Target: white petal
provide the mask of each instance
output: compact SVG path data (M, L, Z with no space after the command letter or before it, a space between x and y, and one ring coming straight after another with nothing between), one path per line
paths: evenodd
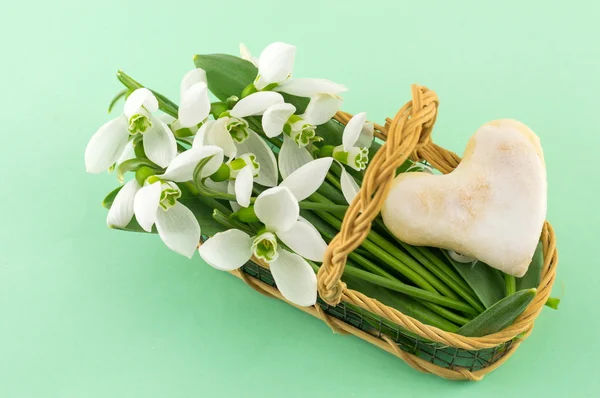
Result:
M206 132L204 138L204 145L215 145L220 147L223 149L225 156L230 157L230 158L235 156L237 152L237 148L226 126L231 118L226 117L217 119Z
M179 121L182 127L190 127L195 126L207 118L210 112L210 98L209 100L207 85L202 81L191 86L181 95L181 102L178 113Z
M282 95L276 92L268 91L263 92L256 92L238 101L230 111L230 115L234 117L241 118L254 115L261 115L271 106L284 103Z
M151 232L153 226L156 220L156 216L159 205L162 190L160 181L143 187L135 194L134 202L134 213L138 222L142 228L148 232Z
M134 213L133 205L135 196L139 189L141 188L136 179L133 179L125 184L121 190L117 194L109 210L107 217L107 225L110 227L118 227L122 228L128 225L132 220Z
M201 245L198 252L204 261L215 268L225 271L231 271L239 268L249 261L252 255L252 243L253 239L245 233L236 229L232 229L216 234Z
M161 167L167 167L177 154L177 145L174 135L167 125L158 118L152 118L152 125L143 135L144 150L149 159Z
M233 195L235 195L235 185L234 181L228 181L227 186L227 193ZM229 201L230 205L234 213L242 208L236 201L235 201Z
M307 259L314 261L322 262L326 251L327 245L315 227L306 220L298 220L289 230L280 232L277 233L278 238L294 252Z
M267 137L275 137L282 133L284 125L286 124L288 120L294 113L296 109L293 105L286 103L271 105L264 113L262 120L262 127Z
M248 138L242 143L236 143L237 151L238 156L249 153L254 154L260 166L259 176L254 180L259 184L268 187L273 187L277 185L278 181L278 177L277 162L274 154L272 150L265 141L255 132L251 130L248 130L249 134Z
M352 176L345 170L344 166L340 164L341 170L342 170L340 178L341 188L343 195L348 203L350 204L355 197L358 193L359 189L358 185Z
M343 131L342 138L343 147L345 151L349 151L353 147L354 147L359 137L365 123L366 119L366 113L362 112L357 114L350 119Z
M186 73L186 75L184 76L180 85L180 98L183 98L183 94L195 84L201 82L207 84L206 72L200 68L196 68Z
M157 117L165 123L169 125L175 123L177 120L172 116L168 114L162 113ZM172 126L171 126L172 128L174 127Z
M283 83L274 90L302 97L313 97L319 94L328 94L333 96L337 96L343 92L347 91L347 88L342 85L335 83L325 79L301 78L289 80Z
M258 66L258 62L251 54L251 53L244 43L240 43L239 46L240 54L241 58L250 62L255 66L257 67Z
M283 143L280 150L278 160L279 168L282 178L286 178L295 171L304 165L314 160L309 151L304 147L299 147L289 136L285 135L283 137Z
M206 138L207 134L211 127L215 122L214 120L206 120L208 121L204 122L194 137L192 145L192 147L197 147L202 146L206 144Z
M373 142L374 138L374 124L371 122L366 122L363 126L362 131L361 129L360 135L355 145L360 148L367 147L365 148L370 148Z
M302 201L314 193L322 184L325 178L333 160L331 157L327 157L311 161L290 174L288 177L283 180L280 186L286 187L291 191L298 201Z
M259 73L263 80L269 83L276 83L284 81L286 79L292 74L294 62L296 47L280 42L275 42L266 47L262 52L259 57L258 63Z
M317 126L325 123L331 119L341 107L343 99L339 97L326 94L318 94L310 100L303 116L304 120L309 123Z
M298 219L299 215L299 205L297 201L290 190L284 187L275 187L266 190L260 194L255 202L254 207L255 212L260 221L271 231L276 232L288 230L293 226Z
M123 116L119 116L100 127L90 140L86 148L85 155L85 163L87 172L92 173L98 173L106 171L117 161L124 150L129 138L128 126L127 119Z
M239 173L236 178L234 187L237 201L241 206L245 208L250 205L250 200L252 195L253 181L253 175L251 166L245 166Z
M270 263L270 269L278 289L286 299L300 306L311 306L316 303L317 295L317 281L315 273L311 267L306 261L296 254L280 249L279 254L276 260Z
M207 177L215 173L224 161L223 151L220 147L214 146L202 146L200 147L192 148L176 156L170 163L162 177L166 180L177 182L183 182L192 180L194 171L199 162L207 157L212 156L211 160L204 166L201 173L201 177Z
M142 106L147 112L152 113L158 111L158 102L156 98L149 89L145 88L139 88L132 92L127 99L124 106L124 113L127 118L139 113L143 113Z
M201 235L200 227L197 220L192 211L177 201L174 206L165 211L159 208L156 215L156 225L158 233L165 244L172 250L189 258L193 255L200 241Z
M117 166L118 165L126 161L131 159L136 158L135 151L132 141L128 141L123 150L119 158L116 162Z

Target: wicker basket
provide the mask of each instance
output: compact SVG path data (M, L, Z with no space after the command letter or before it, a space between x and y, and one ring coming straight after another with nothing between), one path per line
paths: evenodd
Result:
M541 311L551 292L558 260L554 233L549 223L545 223L541 236L544 258L541 281L534 299L512 325L499 332L481 337L467 337L426 325L357 291L349 290L341 279L347 255L358 247L367 236L374 218L378 215L389 189L397 168L409 157L414 160L425 160L444 174L451 172L460 163L460 157L434 144L429 137L436 119L438 100L434 92L416 84L412 89L412 100L402 107L393 120L388 119L385 126L376 125L376 137L386 141L371 161L365 175L361 190L348 209L340 232L330 244L323 264L318 273L319 300L314 307L297 307L322 319L336 332L355 335L399 357L417 370L456 380L479 380L506 361L533 329L534 320ZM232 273L263 294L285 300L277 290L267 264L254 260ZM345 125L351 116L340 111L335 117L338 122Z

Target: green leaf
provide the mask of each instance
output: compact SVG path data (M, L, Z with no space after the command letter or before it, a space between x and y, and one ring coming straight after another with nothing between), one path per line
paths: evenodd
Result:
M531 288L538 288L541 280L541 273L544 261L543 254L543 246L541 242L539 242L528 269L526 273L523 277L516 279L516 289L519 290Z
M519 291L499 301L484 312L459 329L457 333L469 337L479 337L498 332L512 324L517 317L525 310L536 294L536 289L532 288Z
M108 108L108 113L111 113L112 110L118 101L122 98L127 96L129 91L128 89L123 89L116 94L111 101Z
M124 174L129 171L134 171L143 166L147 166L157 171L162 170L158 165L147 159L143 158L133 158L135 159L130 159L123 162L118 166L116 171L118 180L122 182L124 179Z
M446 250L441 250L451 264L473 290L487 309L491 307L505 296L504 281L502 277L497 271L486 264L478 261L474 265L456 262L449 256Z
M102 202L102 206L107 209L110 209L111 206L114 201L116 196L118 193L123 187L123 185L121 185L106 195L106 196Z
M230 96L234 95L240 97L245 87L254 82L258 72L257 68L250 62L234 56L225 54L209 54L205 55L194 55L194 63L197 68L201 68L206 71L209 90L221 101L226 101Z

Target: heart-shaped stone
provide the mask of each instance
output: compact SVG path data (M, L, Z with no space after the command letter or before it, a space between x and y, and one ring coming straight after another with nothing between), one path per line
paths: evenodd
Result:
M526 125L514 120L497 120L484 125L471 137L459 166L452 172L446 175L433 175L421 172L404 173L396 177L382 210L383 222L397 238L412 245L440 247L473 257L509 274L519 277L524 275L535 251L546 216L547 198L546 172L542 149L538 138Z

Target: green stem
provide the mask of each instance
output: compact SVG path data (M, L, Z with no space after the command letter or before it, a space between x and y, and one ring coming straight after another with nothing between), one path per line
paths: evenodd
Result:
M360 245L365 249L370 252L378 258L384 263L410 280L419 287L431 293L437 293L437 290L426 280L403 263L391 255L369 240L366 240ZM335 228L339 230L341 226L341 222L334 216L328 213L317 211L316 213L325 221Z
M366 281L412 297L416 298L460 311L475 315L477 315L476 311L468 305L460 301L448 298L436 293L432 293L409 285L370 273L348 265L347 264L343 272L350 276L359 278Z
M407 244L399 240L389 233L383 224L381 220L377 220L376 222L383 231L395 241L403 247L406 251L450 288L477 310L481 312L485 311L485 308L475 296L471 294L471 290L464 281L460 280L456 274L455 278L450 275L455 273L437 259L437 266L427 257L422 252L427 248L422 248L423 250L418 250L418 248Z
M421 279L426 281L428 287L433 289L434 293L438 291L448 297L458 299L459 296L451 289L425 268L402 251L393 245L386 239L374 231L370 231L367 237L367 240L372 242L391 255L402 263L407 266L415 273L419 275ZM321 195L313 194L309 199L323 203L331 202ZM338 221L337 225L332 225L339 230L341 227L341 221Z
M332 185L336 188L341 192L341 185L337 178L335 178L332 174L328 172L326 176L326 180Z
M176 118L178 117L178 106L174 102L170 100L165 96L155 91L150 89L150 91L154 94L158 101L159 107L162 111ZM143 85L132 78L120 69L117 73L117 77L120 82L129 89L133 90L145 87Z
M510 296L516 292L516 280L514 276L506 274L504 274L504 278L506 291L506 296Z
M402 283L402 282L398 280L392 275L378 266L374 263L355 252L351 252L348 256L350 260L376 275L383 277ZM422 302L423 305L450 321L460 325L461 326L468 323L469 319L460 316L436 304L428 302Z

